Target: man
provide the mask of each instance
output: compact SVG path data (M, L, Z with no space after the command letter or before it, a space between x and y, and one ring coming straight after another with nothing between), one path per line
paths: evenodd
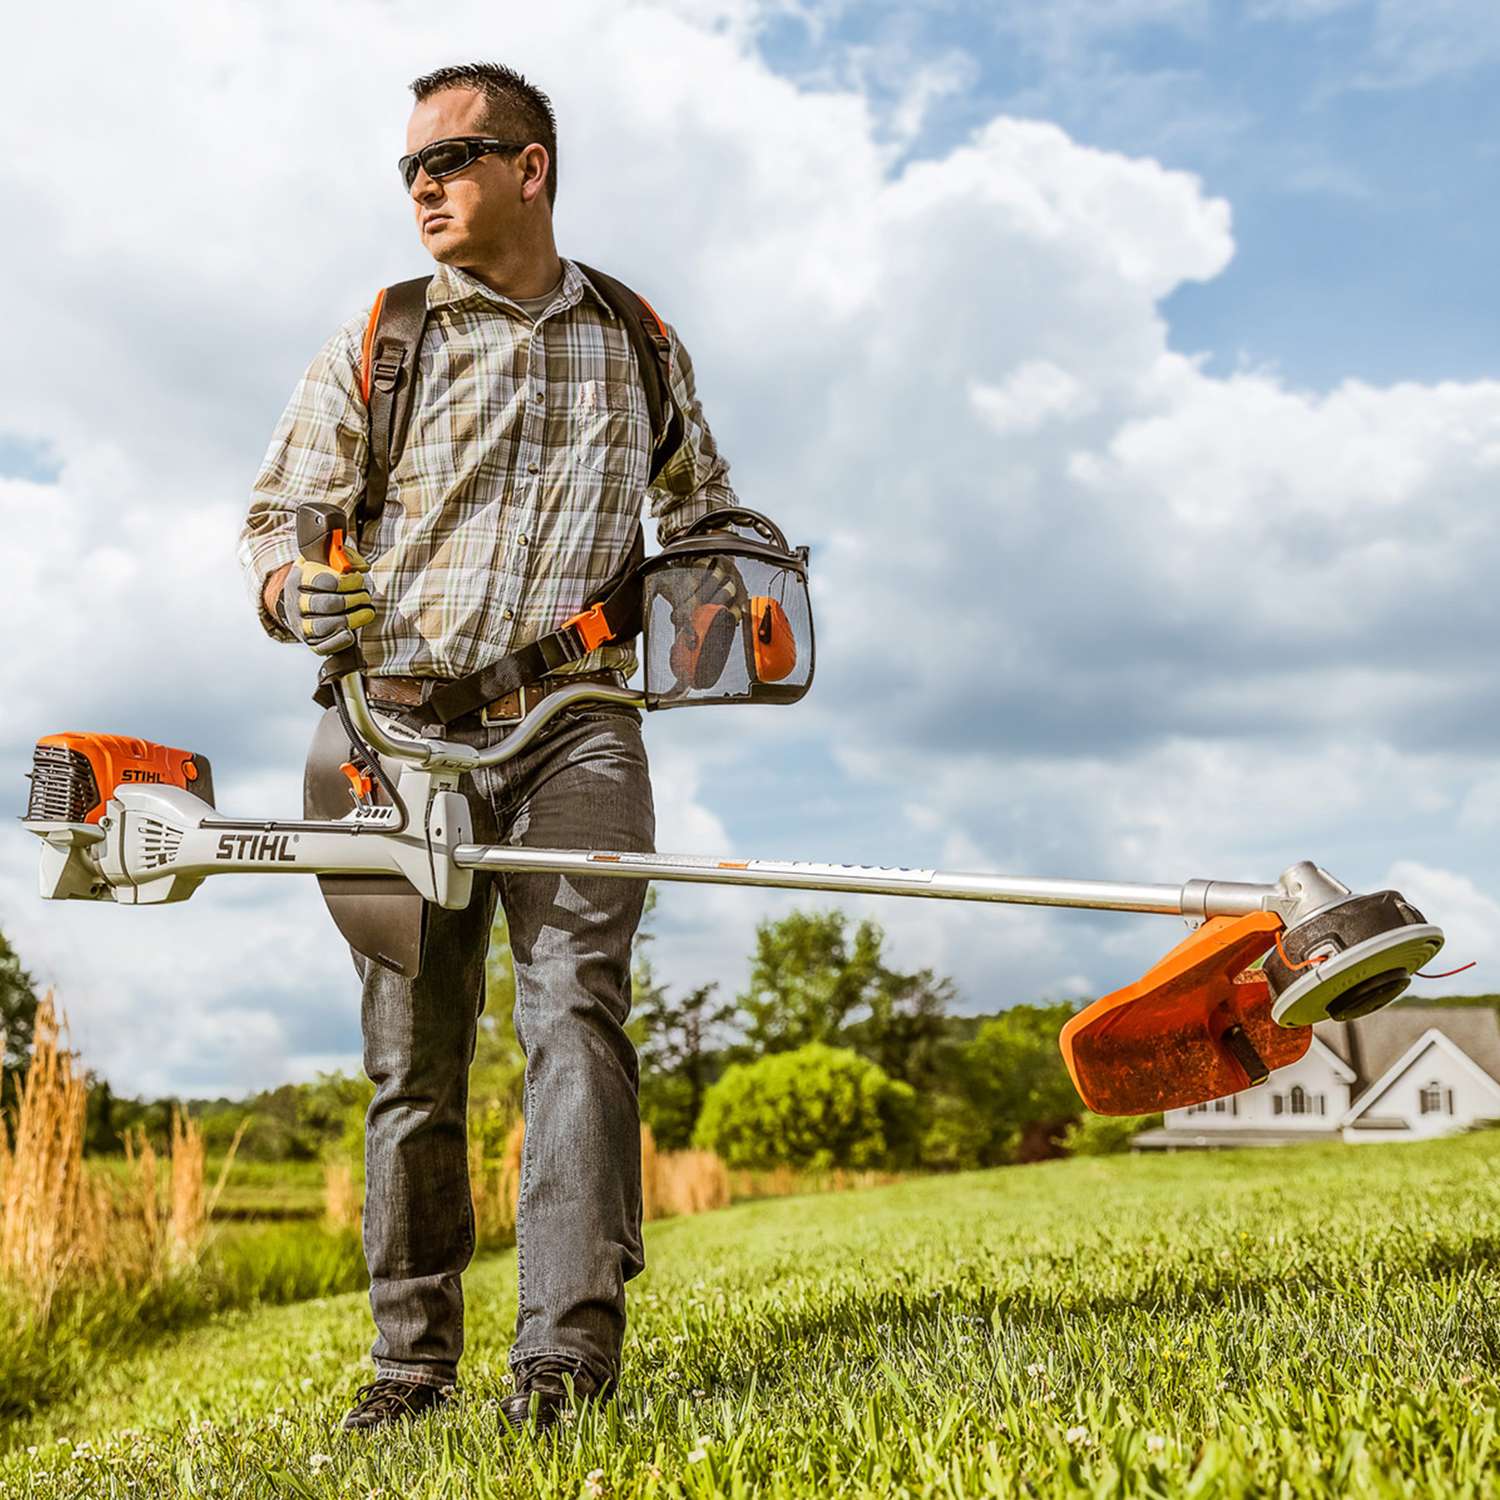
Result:
M558 154L549 99L508 67L474 63L417 78L402 170L423 244L436 262L407 438L379 514L370 518L339 584L297 564L295 509L309 500L332 501L351 513L364 481L370 446L359 374L367 314L345 323L312 363L285 411L257 480L239 551L265 629L277 640L303 639L326 655L360 631L372 703L416 704L425 680L461 677L562 625L629 553L646 491L651 438L641 377L623 324L579 267L558 257L552 230ZM371 1282L376 1380L360 1391L345 1428L371 1428L430 1409L455 1382L463 1343L461 1275L474 1249L466 1147L467 1074L483 999L486 950L497 897L508 919L517 987L515 1030L525 1054L525 1142L517 1220L518 1325L510 1360L517 1388L501 1407L510 1429L556 1423L572 1395L607 1397L618 1377L627 1281L642 1269L637 1059L626 1035L631 947L645 895L641 883L525 874L480 878L466 911L430 910L424 969L410 981L359 956L365 1065L377 1089L367 1118L364 1241ZM476 842L651 850L655 817L638 713L626 707L567 710L529 749L467 785ZM735 497L696 398L689 356L669 329L671 393L683 419L684 441L648 491L661 540ZM515 693L453 723L444 734L481 748L495 744L520 715ZM629 647L605 645L564 670L621 684L635 665Z

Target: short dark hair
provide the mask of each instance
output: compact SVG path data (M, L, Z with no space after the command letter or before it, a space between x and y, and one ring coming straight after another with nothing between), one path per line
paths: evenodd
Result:
M443 67L418 77L409 86L419 102L444 89L467 88L482 93L487 100L486 127L501 137L521 138L543 145L548 153L549 169L546 187L549 205L555 203L557 176L556 118L549 97L516 70L495 63L470 63Z

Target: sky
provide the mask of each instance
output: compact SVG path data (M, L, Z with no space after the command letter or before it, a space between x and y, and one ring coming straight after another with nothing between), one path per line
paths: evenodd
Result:
M34 739L67 728L136 734L209 756L222 810L258 816L297 813L315 663L261 635L232 555L251 480L297 374L334 327L425 262L394 172L415 74L452 60L505 60L549 89L560 114L559 249L635 284L679 330L739 494L812 548L819 675L800 706L655 715L648 723L662 850L1141 880L1269 879L1313 857L1357 889L1397 885L1450 934L1446 957L1478 969L1420 991L1500 989L1500 589L1500 315L1491 262L1500 221L1500 11L1491 0L943 0L916 8L871 0L564 0L539 8L334 1L319 6L143 3L88 14L36 8L7 22L0 182L13 209L0 252L9 328L0 375L0 628L0 807L21 814ZM36 843L14 823L0 837L0 928L65 1007L83 1057L123 1093L230 1094L359 1064L354 971L308 880L216 879L181 906L135 910L36 898ZM866 899L845 904L885 925L891 961L954 976L965 1011L1101 993L1130 981L1183 934L1174 919ZM668 983L740 989L756 923L799 904L793 894L661 886L653 958Z

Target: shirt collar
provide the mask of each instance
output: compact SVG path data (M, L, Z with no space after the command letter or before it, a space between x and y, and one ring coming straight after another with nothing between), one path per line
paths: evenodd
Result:
M492 290L467 272L439 262L428 287L427 302L429 309L472 302L486 302L519 310L513 300ZM590 295L609 317L614 317L613 310L575 263L564 258L562 286L545 316L553 315L573 307L586 295Z

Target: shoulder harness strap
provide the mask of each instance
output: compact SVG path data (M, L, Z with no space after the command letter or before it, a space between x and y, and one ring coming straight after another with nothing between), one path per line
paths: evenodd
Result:
M670 342L666 326L646 299L614 277L575 261L624 326L635 356L646 397L652 442L648 482L652 484L683 443L684 432L683 418L670 389Z
M398 283L377 294L366 328L362 349L361 388L369 413L368 461L364 488L356 504L351 526L357 537L364 523L378 517L385 503L392 469L400 458L411 414L419 353L428 318L427 295L430 276Z

